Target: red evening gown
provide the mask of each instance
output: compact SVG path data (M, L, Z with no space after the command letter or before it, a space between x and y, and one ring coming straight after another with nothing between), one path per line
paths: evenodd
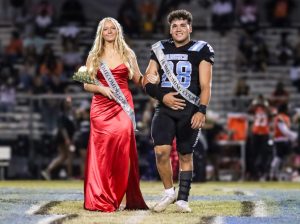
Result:
M84 208L90 210L96 210L106 212L112 212L118 209L123 197L126 192L126 209L148 209L142 196L139 185L139 181L138 160L135 137L132 123L129 117L124 111L118 103L99 94L95 94L92 99L90 115L90 133L89 144L87 154L84 187ZM133 108L133 102L131 93L128 87L128 70L124 63L111 70L116 81L120 87L130 106ZM99 70L97 76L103 85L109 86Z

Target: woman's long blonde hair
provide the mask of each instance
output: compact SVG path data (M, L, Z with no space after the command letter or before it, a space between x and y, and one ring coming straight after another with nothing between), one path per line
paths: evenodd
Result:
M120 55L124 63L128 69L129 71L129 78L131 79L133 76L133 65L132 58L135 57L134 53L126 43L124 39L123 31L121 26L119 23L116 19L110 17L106 17L100 21L97 30L95 39L92 47L89 53L89 57L91 61L91 65L89 69L89 71L92 77L95 78L99 67L100 59L104 51L104 40L102 36L103 35L103 31L104 25L106 21L110 21L115 25L117 32L116 38L114 42L114 47L116 50Z

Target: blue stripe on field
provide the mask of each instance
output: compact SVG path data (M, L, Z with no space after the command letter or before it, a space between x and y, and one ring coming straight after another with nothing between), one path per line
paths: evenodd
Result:
M294 217L289 217L286 216L282 217L224 217L223 220L223 224L265 224L299 224L300 222L300 218Z

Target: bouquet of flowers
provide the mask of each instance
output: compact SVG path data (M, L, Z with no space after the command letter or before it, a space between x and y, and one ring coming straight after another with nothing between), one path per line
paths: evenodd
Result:
M88 71L86 66L82 66L77 70L79 71L75 72L72 78L74 80L82 83L93 84L97 84L97 81L91 77Z

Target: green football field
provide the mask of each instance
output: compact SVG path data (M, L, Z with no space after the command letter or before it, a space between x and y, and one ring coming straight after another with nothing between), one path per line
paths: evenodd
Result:
M83 181L0 181L0 223L37 223L41 224L46 223L74 223L78 224L93 223L109 224L114 223L160 223L164 224L171 223L223 224L227 223L238 224L267 223L274 224L281 223L296 224L300 223L300 183L278 182L221 182L193 183L190 198L190 204L193 212L188 214L177 213L174 205L170 205L167 210L161 213L155 213L151 211L119 211L114 213L92 212L83 209ZM163 185L159 182L141 182L141 187L145 200L149 207L153 206L155 202L159 200Z

